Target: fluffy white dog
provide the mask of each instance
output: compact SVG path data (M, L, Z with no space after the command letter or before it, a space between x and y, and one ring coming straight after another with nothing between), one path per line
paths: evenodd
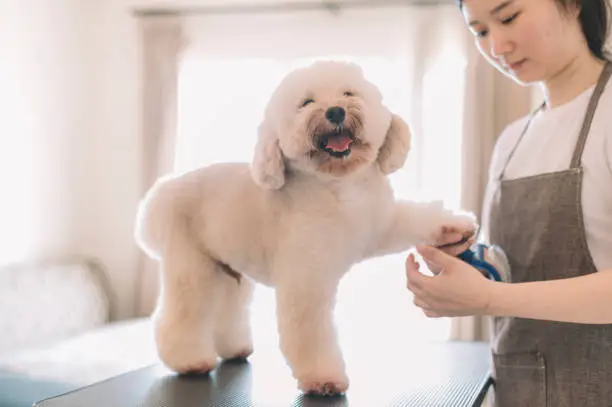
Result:
M156 344L160 358L168 367L179 373L211 371L216 366L217 358L246 358L253 350L248 310L255 282L275 287L280 347L301 389L306 393L333 394L346 392L349 384L341 351L338 345L332 316L337 286L344 274L356 263L368 258L406 250L418 243L435 243L447 230L471 235L476 229L473 216L451 212L434 203L420 204L395 200L387 176L404 165L409 149L410 131L406 124L384 106L379 90L365 79L359 66L345 62L323 61L290 73L274 92L265 111L252 164L238 163L219 164L158 181L142 201L137 219L136 238L143 250L160 261L162 286L154 319Z

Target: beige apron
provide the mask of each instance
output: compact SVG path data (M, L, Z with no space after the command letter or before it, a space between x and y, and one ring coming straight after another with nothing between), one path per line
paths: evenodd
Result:
M612 64L608 62L591 96L569 169L511 180L503 180L505 169L517 146L512 151L499 177L499 185L492 204L489 221L491 244L499 245L505 252L510 263L512 283L560 279L586 275L597 271L587 245L581 205L583 171L581 157L598 101L612 72ZM564 323L516 318L495 317L493 325L493 372L496 407L612 407L612 325L593 325ZM527 130L528 122L516 146Z

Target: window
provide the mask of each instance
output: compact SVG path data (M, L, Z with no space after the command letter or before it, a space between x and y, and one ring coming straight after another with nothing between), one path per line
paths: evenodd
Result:
M179 81L178 144L176 151L176 171L183 171L217 162L251 160L264 107L271 93L284 75L294 68L320 58L339 58L351 60L361 65L367 77L381 89L387 106L406 119L414 130L413 147L405 167L390 177L397 196L412 199L442 199L448 206L459 207L461 175L461 142L464 59L460 53L453 51L452 42L427 60L426 67L420 71L416 63L424 49L415 46L419 41L416 28L406 29L410 24L407 18L416 18L413 13L405 13L385 22L388 29L405 32L401 37L394 33L395 43L379 47L358 47L352 53L349 45L344 53L320 43L316 48L319 52L297 52L293 43L269 45L264 52L255 52L240 42L240 36L223 49L196 45L191 51L186 52L181 64ZM336 307L340 338L346 352L352 346L379 339L372 331L384 336L387 346L404 346L413 341L446 339L450 331L450 319L429 320L412 303L412 297L405 287L404 264L406 253L366 261L354 267L341 283ZM273 292L262 286L257 289L253 312L256 342L276 342ZM354 15L345 17L353 22L337 23L338 29L351 38L360 36L362 24L355 24L359 19ZM217 38L227 34L219 23L219 32L213 36L210 30L216 25L199 22L197 27L207 27L206 36ZM302 38L303 49L309 49L313 44ZM275 33L273 24L267 28ZM262 42L260 37L255 47ZM304 27L293 27L299 31Z

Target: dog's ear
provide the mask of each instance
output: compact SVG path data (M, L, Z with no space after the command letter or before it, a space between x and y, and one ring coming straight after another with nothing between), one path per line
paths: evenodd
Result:
M391 122L385 140L378 153L378 160L379 166L382 172L387 175L392 173L403 167L410 149L411 135L410 128L404 120L396 114L392 113Z
M251 173L255 183L265 190L275 190L279 189L283 186L285 179L285 167L283 155L279 145L279 139L276 133L272 130L268 124L264 121L260 125L258 129L258 140L255 149L251 167Z

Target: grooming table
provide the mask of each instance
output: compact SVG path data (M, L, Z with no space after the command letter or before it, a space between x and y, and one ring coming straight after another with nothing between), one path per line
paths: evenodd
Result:
M248 362L223 362L209 376L178 376L159 364L135 370L90 386L36 403L35 407L253 407L299 406L304 407L324 406L339 407L421 407L432 406L455 407L480 406L490 383L490 353L488 344L479 342L437 342L410 344L403 350L373 349L370 354L346 355L348 373L351 379L351 385L346 395L338 397L321 397L305 396L298 391L289 371L279 352L253 354Z

